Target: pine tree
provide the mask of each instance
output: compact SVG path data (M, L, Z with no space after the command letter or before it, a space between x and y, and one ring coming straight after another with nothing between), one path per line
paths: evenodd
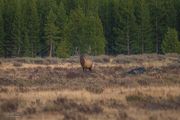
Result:
M84 41L85 43L83 44L87 43L89 46L86 48L86 52L88 52L94 55L104 54L105 52L105 40L102 24L98 15L94 16L92 15L88 17L86 17L86 21L85 30L86 30L85 35L86 41ZM88 48L92 51L87 51L89 50L87 48Z
M22 32L21 28L22 28L21 22L22 24L21 7L20 0L16 0L15 13L13 23L13 29L12 34L13 32L12 36L13 34L13 39L15 42L14 55L16 56L20 56L21 48L23 44L22 43L22 37L21 30Z
M20 16L18 11L17 14L18 12L18 17L17 17L20 21L21 38L20 45L20 51L19 56L24 57L22 56L28 57L32 57L32 51L30 43L30 41L28 33L29 29L28 31L28 25L27 10L28 5L27 7L27 1L20 0L20 11L21 9L20 14ZM18 24L20 23L18 22L17 22Z
M38 51L40 46L39 45L39 19L37 11L37 7L36 0L28 0L27 2L26 19L26 23L28 32L28 36L31 46L31 56L34 57L36 56L37 51Z
M168 31L165 35L165 37L162 43L162 49L164 53L180 53L180 42L178 40L178 34L176 30L177 29L169 28L168 27Z
M134 5L133 0L129 0L125 1L123 0L119 0L121 1L115 1L117 2L113 3L113 10L112 15L114 20L112 21L113 23L112 33L113 45L114 52L117 54L122 53L130 55L129 54L137 53L139 48L138 49L137 29L136 19L134 13Z
M45 35L45 28L46 20L50 10L52 9L55 15L56 14L58 16L59 16L58 13L59 15L59 10L58 3L61 1L53 0L37 0L37 7L39 18L39 37L40 41L39 39L40 44L39 46L40 48L38 52L39 55L44 56L46 55L47 49L48 47L46 43L46 38L44 37Z
M0 55L1 57L4 56L4 47L3 49L4 36L5 32L4 34L4 24L3 17L2 6L3 8L2 4L3 4L1 0L0 2Z
M99 15L102 22L103 27L104 31L104 35L106 39L106 46L105 50L106 48L106 53L109 54L113 54L113 49L111 49L115 47L111 44L113 44L113 39L111 38L112 34L112 27L113 21L112 23L113 19L112 14L111 15L112 9L111 5L112 1L108 0L104 0L102 1L98 1L100 2L99 5Z
M99 1L97 0L77 0L78 4L77 2L78 6L78 7L82 8L83 12L85 15L86 16L87 16L91 14L97 14L98 13L98 9Z
M58 28L55 24L56 19L56 15L54 13L52 9L51 9L47 17L47 20L45 26L45 36L47 43L49 47L49 57L52 57L53 53L54 45L56 40L59 39L58 34Z
M65 5L61 2L59 6L58 5L57 15L56 24L60 29L64 29L65 24L66 24L68 19L66 13L64 6Z
M168 26L174 26L168 19L169 15L171 19L175 19L170 15L174 16L172 12L172 14L167 12L166 9L168 9L167 6L171 6L171 1L173 5L173 1L171 0L162 1L160 0L150 0L148 1L147 1L149 5L150 11L151 20L152 26L152 31L154 42L153 40L153 45L155 50L154 51L159 54L160 53L162 52L161 47L162 41L164 37L164 35L166 32L168 28Z
M136 12L135 10L136 19L138 26L138 36L139 42L138 46L140 50L138 53L146 53L153 52L152 45L152 35L151 31L152 32L151 28L150 17L149 7L146 1L147 0L137 0L136 3Z
M125 15L126 13L125 20L126 18L125 24L126 22L125 28L125 32L126 36L125 34L126 38L125 36L127 47L127 54L129 55L134 53L138 53L139 51L138 44L139 42L137 38L137 28L136 19L134 15L134 4L133 0L127 0L127 2L125 4Z
M68 15L70 15L70 13L79 7L78 4L78 0L62 0L65 6L65 8L67 12Z
M86 44L83 45L84 37L83 38L84 32L84 31L83 27L85 23L84 24L85 19L85 15L83 13L82 9L76 9L75 11L71 12L71 14L69 18L69 21L66 27L65 28L66 38L69 42L70 43L72 44L71 53L72 55L76 49L77 48L79 48L80 51L84 51L85 48L87 48Z
M66 58L70 56L70 48L69 50L70 46L70 42L69 44L67 40L62 40L58 45L56 52L57 56L58 57L62 58Z
M168 27L175 28L177 24L177 20L176 22L177 18L176 3L175 1L177 0L166 0L162 2L163 6L162 4L162 11L164 15L164 18L162 22L166 23L163 25L166 27L164 31L165 33L168 29Z
M64 4L61 2L58 8L57 13L57 18L55 22L55 23L59 30L59 37L60 37L59 41L56 41L58 45L62 40L64 40L65 36L64 34L66 33L64 33L65 25L66 25L68 20L68 15L67 17L66 12L64 8Z
M177 15L177 16L176 24L177 22L176 26L176 30L177 28L179 35L179 39L180 37L180 22L177 21L180 21L180 8L179 10L180 6L180 0L176 1L175 5L176 3L176 9L177 13L176 11Z
M4 34L5 32L4 41L4 49L5 57L10 57L14 56L15 45L16 45L14 40L13 37L13 22L14 18L15 6L15 1L13 0L9 0L11 1L4 1Z
M91 49L92 50L91 53L96 55L99 54L103 54L105 49L105 40L103 32L102 24L98 16L91 15L89 16L85 16L82 9L81 10L80 8L75 11L71 13L70 20L70 21L67 26L66 30L67 36L66 34L67 40L71 43L72 43L73 48L71 49L72 51L70 52L74 53L74 52L77 48L79 49L81 53L86 53L90 50L87 49Z
M66 39L65 36L65 27L67 23L68 19L68 17L65 10L63 2L61 1L58 8L57 13L56 25L57 25L59 32L58 34L59 38L57 42L56 40L56 53L58 57L68 57L70 54L70 45Z
M28 37L28 33L26 32L24 32L23 43L22 49L23 53L22 55L25 57L27 57L31 56L32 52L31 54L31 49L30 42Z

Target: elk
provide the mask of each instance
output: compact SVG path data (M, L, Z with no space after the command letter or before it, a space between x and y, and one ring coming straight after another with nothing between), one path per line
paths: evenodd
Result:
M82 54L80 56L80 63L83 70L84 72L87 68L89 71L92 71L93 63L92 59L89 58L88 59L86 55Z

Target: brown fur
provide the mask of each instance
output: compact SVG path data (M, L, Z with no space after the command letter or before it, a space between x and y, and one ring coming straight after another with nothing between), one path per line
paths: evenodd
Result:
M92 71L93 61L85 56L86 55L81 55L80 58L80 63L82 67L83 71L85 71L85 69L90 69L88 70Z

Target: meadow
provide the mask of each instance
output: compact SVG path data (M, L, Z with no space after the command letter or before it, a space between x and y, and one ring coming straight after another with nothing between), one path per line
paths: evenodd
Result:
M113 56L93 56L94 66L92 72L86 71L84 73L79 63L79 57L77 56L65 59L51 58L22 58L0 59L0 120L180 120L180 55L176 54L159 55L153 54L145 54L143 55L133 55L127 56L123 55Z

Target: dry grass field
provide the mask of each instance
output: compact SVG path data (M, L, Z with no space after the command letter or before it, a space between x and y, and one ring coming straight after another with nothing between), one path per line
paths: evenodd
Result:
M164 55L158 55L153 54L149 55L138 55L128 56L120 55L115 57L113 56L101 56L93 57L95 63L92 72L87 71L83 72L80 66L78 57L74 57L67 59L60 59L24 58L2 59L0 65L0 120L180 120L180 55L174 54Z

